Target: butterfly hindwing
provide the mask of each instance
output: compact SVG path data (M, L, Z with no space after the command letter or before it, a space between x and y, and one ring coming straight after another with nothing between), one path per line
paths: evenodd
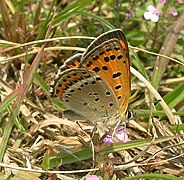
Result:
M115 115L119 110L118 103L113 92L111 88L106 82L105 80L96 74L92 72L82 68L78 68L80 69L69 69L63 72L60 79L57 83L56 94L56 96L61 98L61 100L65 106L69 109L73 111L77 114L80 114L86 120L90 120L94 122L104 118L104 120L111 116L115 116Z
M56 76L52 82L50 86L50 90L51 96L56 96L56 94L55 89L59 87L57 87L57 83L62 77L61 75L65 70L75 68L77 69L79 66L81 59L82 55L83 54L79 53L77 54L76 54L65 61L63 65L60 67ZM57 96L59 96L58 94Z

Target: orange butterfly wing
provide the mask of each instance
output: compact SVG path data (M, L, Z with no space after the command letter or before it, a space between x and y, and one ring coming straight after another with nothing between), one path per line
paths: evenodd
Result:
M108 83L114 91L119 103L120 110L120 114L122 117L127 109L128 104L130 95L130 71L129 54L128 45L125 37L123 33L120 29L116 29L114 30L113 30L103 34L90 44L86 51L83 55L81 59L80 67L90 70L95 72L108 82Z

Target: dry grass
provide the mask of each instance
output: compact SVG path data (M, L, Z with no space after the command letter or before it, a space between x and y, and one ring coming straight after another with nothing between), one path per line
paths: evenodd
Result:
M183 168L184 164L183 157L183 128L182 123L184 104L183 97L184 91L183 80L183 62L174 56L164 71L161 66L158 76L149 63L140 63L140 59L160 61L159 57L168 59L174 51L171 47L168 51L162 51L162 57L157 53L156 48L152 51L148 50L143 53L141 48L135 50L130 46L131 59L132 65L131 71L132 75L132 95L130 101L130 108L136 112L135 118L130 120L126 127L129 137L129 143L116 142L111 147L104 144L97 133L90 137L93 126L85 122L72 122L63 117L61 105L51 99L49 92L49 86L61 64L76 51L84 51L88 44L90 38L83 40L81 36L85 35L96 36L113 24L114 17L110 15L105 18L103 13L107 14L111 6L104 2L98 7L97 2L92 3L85 1L60 4L63 9L59 11L56 4L43 3L25 5L24 12L3 0L0 2L1 16L0 20L2 27L0 32L1 38L0 43L1 49L0 54L0 96L1 100L0 107L0 132L1 136L0 147L0 160L1 172L0 177L6 179L50 179L77 179L84 178L87 173L110 178L124 178L141 174L142 178L150 179L156 176L164 179L173 178L167 175L183 178ZM173 49L176 44L178 36L171 37L168 32L162 41L168 43L174 40ZM179 25L177 31L181 31L180 25L184 14L181 14L176 21ZM155 84L156 89L151 85L157 82L152 77L160 79L159 84ZM157 45L157 49L163 49L167 44ZM182 40L180 40L177 51L182 47ZM79 35L80 37L70 38L69 35ZM126 31L130 31L131 27L128 23ZM100 14L101 7L106 9ZM83 16L88 12L92 16ZM152 71L157 75L152 76ZM30 16L28 12L34 13ZM118 22L120 28L122 23ZM82 15L75 17L76 14ZM46 9L44 14L44 5Z

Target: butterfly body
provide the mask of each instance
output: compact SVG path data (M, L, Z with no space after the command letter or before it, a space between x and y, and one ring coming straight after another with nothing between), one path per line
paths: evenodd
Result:
M123 33L120 29L116 29L100 35L97 39L92 42L84 53L75 55L70 58L64 64L60 69L51 87L52 87L51 91L52 95L60 99L65 106L76 114L82 119L89 121L93 123L102 123L108 126L112 126L118 121L124 119L124 115L127 108L130 94L130 71L129 58L128 47L127 42Z

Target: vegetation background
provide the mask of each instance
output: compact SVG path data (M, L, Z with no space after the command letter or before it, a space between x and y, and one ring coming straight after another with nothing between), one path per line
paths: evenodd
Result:
M184 111L184 0L152 0L148 1L144 0L137 1L133 0L128 1L118 0L80 0L46 1L0 0L0 7L0 111L0 162L1 170L0 175L1 179L88 179L93 178L100 179L133 179L137 178L152 179L171 179L184 178L183 170L184 162L183 133L184 127L182 123ZM89 135L92 128L85 124L80 124L81 128L75 123L62 118L62 106L51 99L49 92L49 86L56 74L58 69L66 59L78 52L83 52L92 40L102 33L115 28L121 28L124 32L129 43L131 66L143 75L143 79L132 70L132 93L130 101L130 108L136 113L134 119L129 122L127 129L130 141L126 143L115 143L111 146L103 145L97 133L93 138L94 145L92 149ZM150 11L149 5L155 7L155 11ZM146 18L145 12L149 13L150 18ZM145 84L145 78L149 84Z

